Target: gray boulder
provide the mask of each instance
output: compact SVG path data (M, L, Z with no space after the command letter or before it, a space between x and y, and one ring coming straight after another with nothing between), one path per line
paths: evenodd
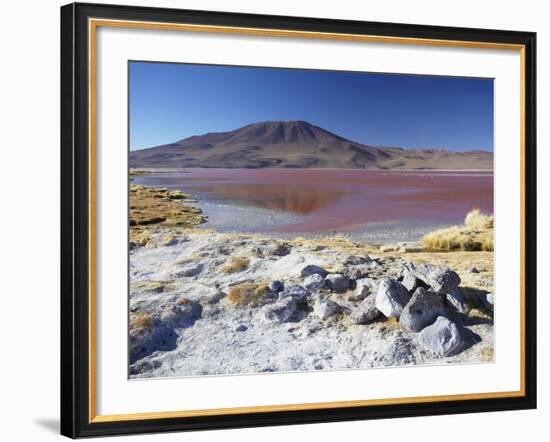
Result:
M435 321L437 317L446 314L441 295L420 287L415 292L403 310L400 316L399 323L405 329L414 332L418 332Z
M322 289L322 288L326 287L327 283L325 279L321 275L316 273L307 277L304 281L304 286L306 290L310 291L314 291Z
M290 285L285 287L284 291L280 292L279 295L280 298L289 297L294 299L297 301L303 301L308 297L310 293L303 287L295 284L296 285Z
M387 278L382 280L379 284L376 296L376 308L388 318L395 317L399 317L403 309L410 299L410 295L406 288L398 281L394 279Z
M269 322L282 323L289 321L297 310L297 303L295 299L291 297L281 298L277 302L267 305L263 307L261 313L264 319Z
M301 270L301 275L302 277L306 277L314 274L318 274L322 276L323 277L327 277L325 276L329 273L324 269L316 265L308 265Z
M447 293L446 298L447 304L451 306L455 310L459 313L466 314L471 310L467 303L462 294L460 287L458 287Z
M331 316L342 312L343 310L342 306L330 300L318 299L315 303L313 309L314 314L323 320L328 318Z
M378 286L378 281L370 278L364 278L356 281L356 289L354 295L354 299L360 301L366 298L368 295L376 293Z
M461 284L461 280L458 274L449 268L430 264L421 264L417 266L411 266L410 270L413 275L422 281L438 293L443 294L448 293Z
M342 293L346 291L350 288L350 282L349 278L341 274L331 274L326 277L326 280L330 286L333 291L337 293Z
M349 321L353 324L365 324L374 320L380 315L380 311L376 307L376 300L375 296L367 296L359 305L352 310L349 317Z
M422 281L419 280L412 272L407 269L403 271L403 279L401 282L406 289L411 293L414 293L417 288L421 286L422 286Z
M462 347L464 344L464 339L460 330L456 324L443 316L439 316L433 324L423 329L418 335L418 342L436 355L441 357L454 355L460 352Z

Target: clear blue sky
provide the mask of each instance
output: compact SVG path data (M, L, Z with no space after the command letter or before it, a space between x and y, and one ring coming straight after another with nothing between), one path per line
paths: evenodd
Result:
M251 123L270 120L304 120L357 142L380 146L391 146L407 148L442 148L460 151L469 150L493 150L493 80L445 77L286 69L218 66L166 63L130 62L130 148L134 150L174 142L187 137L212 132L229 131Z

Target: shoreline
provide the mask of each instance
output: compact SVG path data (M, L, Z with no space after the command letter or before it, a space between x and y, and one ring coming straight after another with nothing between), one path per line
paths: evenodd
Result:
M431 260L440 264L451 264L461 268L465 257L471 258L484 256L482 262L489 258L491 268L493 264L493 251L437 250L429 249L421 245L420 241L411 240L405 241L373 242L357 241L353 236L359 232L322 232L316 233L298 232L285 237L283 232L250 232L220 231L208 226L209 218L196 204L200 201L193 195L184 193L178 190L171 191L165 188L159 188L152 186L130 184L130 188L145 188L152 192L152 197L159 201L175 202L181 208L184 215L182 222L168 220L133 226L130 220L130 231L135 230L150 233L157 237L156 245L159 245L158 237L164 235L163 245L169 244L176 241L178 236L184 236L188 232L201 232L216 233L224 235L248 237L260 240L265 239L282 242L293 242L330 243L335 240L336 242L349 243L351 247L367 253L376 253L389 257L405 256L418 263L423 263ZM161 203L158 211L163 211L170 207ZM167 195L166 199L158 196L157 191L163 196ZM147 244L138 244L138 248ZM436 231L431 229L430 233ZM474 264L477 259L473 259Z

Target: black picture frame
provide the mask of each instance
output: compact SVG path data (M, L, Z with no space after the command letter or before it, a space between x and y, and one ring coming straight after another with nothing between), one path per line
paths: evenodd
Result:
M248 427L448 414L536 408L536 86L536 33L524 32L338 20L142 7L74 3L61 7L61 434L72 438L93 436ZM524 276L525 305L524 350L524 395L520 396L332 408L190 417L174 417L96 422L90 419L90 344L89 267L90 246L87 233L90 223L89 153L88 144L89 136L89 31L88 22L90 18L239 27L261 29L274 29L323 33L336 33L422 39L522 45L524 53Z

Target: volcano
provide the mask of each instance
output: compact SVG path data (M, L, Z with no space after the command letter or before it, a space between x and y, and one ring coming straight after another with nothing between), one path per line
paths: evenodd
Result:
M444 169L493 170L493 153L479 150L463 152L458 152L441 149L405 149L397 147L378 147L352 141L305 121L267 121L248 125L229 132L211 133L189 137L173 143L130 152L130 168L190 168L194 167L209 168L340 168L363 169Z

